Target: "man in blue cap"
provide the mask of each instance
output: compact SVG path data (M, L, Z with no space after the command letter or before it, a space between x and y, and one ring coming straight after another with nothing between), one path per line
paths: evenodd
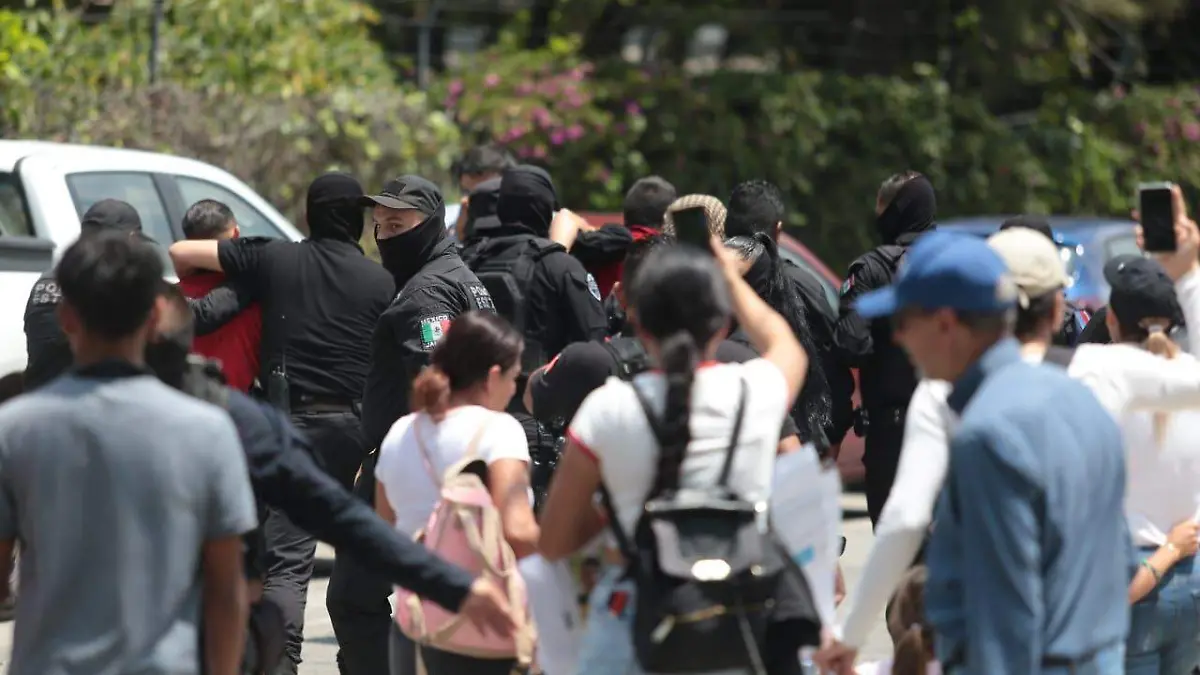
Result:
M961 419L951 442L949 471L935 511L935 524L927 551L926 614L937 635L936 651L946 673L1028 674L1045 673L1122 673L1123 645L1128 626L1126 588L1132 569L1132 552L1124 515L1125 459L1118 425L1084 385L1069 378L1061 368L1024 363L1011 330L1019 294L1003 262L982 238L936 231L914 243L894 284L861 296L855 309L865 318L893 317L896 339L924 376L952 382L949 405Z

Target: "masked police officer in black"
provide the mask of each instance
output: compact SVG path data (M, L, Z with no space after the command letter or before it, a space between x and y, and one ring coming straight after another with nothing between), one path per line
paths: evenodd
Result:
M30 293L24 315L28 362L24 376L24 389L29 391L43 385L64 372L71 366L73 359L66 337L59 326L57 310L61 297L52 269L38 279ZM203 335L215 330L231 319L252 302L252 298L242 287L227 281L201 300L189 301L195 319L197 333ZM81 218L81 237L109 231L127 232L132 236L143 236L140 216L130 204L118 200L107 199L96 202Z
M502 592L484 578L474 579L468 573L430 554L426 549L395 532L365 503L317 466L309 440L276 408L256 401L221 383L219 367L188 354L195 333L185 298L176 286L164 282L159 296L165 301L155 336L146 348L146 364L164 383L227 409L234 422L246 455L252 486L259 503L284 513L293 523L345 554L353 554L363 565L392 583L400 585L500 632L512 626ZM284 636L282 623L275 628L266 619L268 606L260 602L252 612L254 644L247 647L258 656L256 672L272 672L281 660ZM255 560L249 560L249 572L262 571ZM272 651L276 657L274 663L263 663Z
M455 244L444 229L445 205L439 188L419 176L403 176L387 183L379 194L364 198L363 203L372 209L374 233L383 265L393 278L397 293L371 334L369 373L364 391L362 427L368 450L377 448L394 422L409 412L409 395L413 379L428 362L430 352L454 317L473 309L495 310L486 289L459 258ZM339 665L343 675L374 675L388 671L389 602L390 586L386 579L370 573L354 556L338 556L327 592L327 606L339 645ZM374 462L377 454L372 454L364 464L354 492L367 501L374 501Z
M876 227L884 243L860 257L851 264L841 291L839 317L834 332L834 343L838 356L849 366L859 368L859 383L862 405L856 426L865 433L864 465L868 510L872 523L876 523L889 494L897 469L907 407L917 383L915 371L906 354L892 340L892 323L888 320L865 320L852 309L856 299L864 293L890 284L906 250L921 235L935 228L936 202L933 187L923 175L910 171L892 176L883 183L877 196Z
M558 205L556 191L549 175L537 166L519 165L502 173L497 210L499 225L489 230L476 229L476 234L484 236L462 251L464 260L490 292L498 313L510 321L525 337L518 389L509 410L525 429L533 463L531 483L539 504L555 462L556 435L534 419L525 408L522 399L527 377L572 343L603 339L607 333L607 320L597 283L579 260L569 254L563 246L548 240L551 223Z
M171 247L171 255L181 273L194 268L225 272L226 276L248 288L263 309L260 382L274 406L290 412L292 422L307 433L324 469L344 486L350 487L366 453L357 412L369 365L370 335L395 291L391 276L376 263L366 258L358 243L364 226L363 191L356 178L333 172L315 179L306 196L306 217L311 237L300 242L243 238L223 241L182 240ZM300 659L307 588L312 574L316 541L277 511L271 512L265 525L269 563L264 594L283 609L289 627L288 656L280 673L295 673Z

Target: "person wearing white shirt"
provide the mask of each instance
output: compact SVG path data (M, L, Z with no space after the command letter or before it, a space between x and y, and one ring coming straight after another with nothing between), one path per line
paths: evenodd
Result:
M778 435L785 415L804 381L808 360L785 320L763 302L741 276L738 259L715 238L711 243L716 258L680 244L651 253L639 275L630 306L638 336L660 370L646 372L627 382L612 378L588 396L571 422L567 445L557 469L542 516L539 552L550 561L562 559L579 550L606 527L605 517L592 500L602 481L609 491L616 521L611 524L631 536L648 499L666 489L677 475L680 488L699 488L714 484L721 473L740 408L744 408L729 475L728 487L747 500L769 499ZM618 552L611 550L605 555L610 565L591 594L588 621L578 665L579 673L638 673L631 633L636 587L624 577L625 566ZM734 315L762 357L745 363L716 364L712 361ZM797 654L801 644L771 641L769 632L763 656L769 672L799 672ZM660 429L656 434L638 398L643 396ZM791 663L792 671L773 669L775 655Z
M1066 272L1055 245L1041 234L1025 228L1013 228L993 235L989 242L1004 259L1022 294L1016 329L1026 360L1069 360L1067 374L1084 382L1116 419L1133 410L1173 411L1200 407L1200 363L1163 360L1134 345L1081 344L1068 355L1051 346L1052 337L1064 315ZM917 387L908 408L904 440L896 481L875 532L876 538L856 588L852 589L840 637L832 641L819 655L829 671L851 674L855 657L900 580L922 546L947 469L949 440L957 421L946 403L950 383L924 379ZM1197 262L1200 234L1182 206L1177 206L1177 252L1157 257L1174 282L1183 314L1188 325L1200 325L1200 266ZM1189 352L1200 353L1200 331L1189 331Z
M521 334L501 317L488 312L472 311L455 318L430 357L432 364L413 381L413 412L395 422L381 445L375 475L377 480L375 502L379 515L403 535L412 536L424 527L440 499L442 477L449 468L469 457L477 457L486 464L486 485L500 517L503 538L518 558L533 553L539 532L530 501L529 480L530 457L525 435L520 423L504 411L515 393L523 344ZM474 675L508 674L514 666L514 659L479 659L423 646L419 649L423 668L417 670L417 646L393 625L390 659L392 675L420 672L436 675L467 673Z

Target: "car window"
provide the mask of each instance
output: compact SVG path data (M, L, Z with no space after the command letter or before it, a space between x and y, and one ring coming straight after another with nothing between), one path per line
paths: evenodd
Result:
M185 207L206 199L214 200L224 203L233 211L242 236L285 238L284 234L264 215L230 190L212 182L185 176L175 176Z
M821 274L816 269L811 266L807 260L782 246L778 249L781 257L792 262L807 271L820 282L831 307L836 310L839 305L839 298L838 289Z
M1104 263L1119 256L1128 255L1143 255L1143 251L1138 247L1135 235L1131 233L1112 236L1105 243L1105 256Z
M159 244L160 254L168 274L175 274L166 250L175 240L164 203L151 175L143 172L89 172L68 174L66 179L77 213L80 219L93 204L104 199L116 199L130 203L139 214L144 234Z
M1072 247L1063 245L1058 246L1060 257L1065 267L1068 280L1068 289L1078 281L1082 265L1082 260L1076 249Z
M35 236L28 218L28 213L23 192L19 185L17 177L10 173L0 172L0 236Z

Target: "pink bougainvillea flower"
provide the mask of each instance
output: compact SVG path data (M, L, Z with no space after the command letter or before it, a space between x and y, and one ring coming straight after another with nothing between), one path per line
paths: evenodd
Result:
M578 124L571 124L566 131L566 138L569 140L577 140L584 135L584 130L582 126Z
M1186 139L1193 142L1200 141L1200 123L1190 122L1183 126L1183 134Z
M494 73L490 73L486 75L483 82L486 87L491 88L495 87L500 84L501 79L500 76Z
M527 95L533 93L534 89L535 89L533 84L529 82L523 82L516 88L516 92L521 95Z
M564 132L560 130L554 130L550 135L550 141L552 145L558 146L563 144L566 139L566 136Z
M641 114L641 109L639 105L636 101L627 101L625 105L625 109L626 113L630 116L637 116Z
M464 89L464 83L460 80L455 80L450 83L449 88L449 92L452 96L456 96L462 93Z

